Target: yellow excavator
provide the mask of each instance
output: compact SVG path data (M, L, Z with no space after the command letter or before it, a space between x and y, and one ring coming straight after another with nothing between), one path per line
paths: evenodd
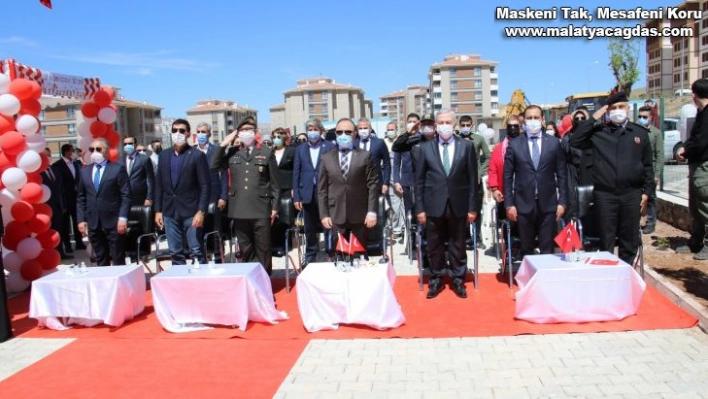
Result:
M507 104L506 109L504 120L502 126L505 127L510 117L516 115L522 114L527 106L531 104L530 103L524 92L520 89L516 89L512 94L510 102Z

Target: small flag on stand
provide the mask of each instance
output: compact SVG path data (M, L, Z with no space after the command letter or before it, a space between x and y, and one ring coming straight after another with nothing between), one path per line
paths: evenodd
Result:
M358 240L356 236L350 232L350 243L349 241L350 247L350 255L356 253L366 253L366 250Z
M337 233L337 242L335 250L343 254L351 255L351 244L343 237L341 233Z
M51 0L40 0L40 3L50 9L52 9L52 7Z
M569 253L573 251L582 249L582 245L577 231L575 227L572 223L568 223L559 233L555 238L555 242L564 253Z

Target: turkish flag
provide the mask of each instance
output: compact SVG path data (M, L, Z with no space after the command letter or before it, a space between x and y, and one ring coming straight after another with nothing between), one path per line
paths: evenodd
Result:
M593 260L589 262L589 263L593 265L608 266L615 266L619 264L619 260L605 259L593 259Z
M577 231L575 227L572 223L568 223L559 233L555 238L555 242L564 253L568 253L582 248L579 236Z
M352 255L351 254L350 250L351 246L349 242L343 237L341 233L338 233L337 242L335 250L344 254Z
M366 250L358 240L356 236L350 232L350 247L351 251L350 254L358 253L359 252L366 253Z
M40 3L50 9L52 9L52 7L51 0L40 0Z

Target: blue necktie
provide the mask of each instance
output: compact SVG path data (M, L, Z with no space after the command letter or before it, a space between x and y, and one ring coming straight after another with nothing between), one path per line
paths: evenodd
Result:
M538 145L538 141L539 137L537 136L531 136L532 142L532 159L534 166L535 169L538 169L539 164L540 160L540 150Z
M97 165L99 164L95 165L96 169L93 180L94 187L96 192L97 192L99 187L100 181L100 173L101 165Z

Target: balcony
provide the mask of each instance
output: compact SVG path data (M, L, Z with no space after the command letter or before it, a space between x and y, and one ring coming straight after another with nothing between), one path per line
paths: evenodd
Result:
M498 73L490 73L490 79L498 79Z
M442 92L442 88L439 86L437 86L433 88L433 92L436 93L440 93Z
M498 97L496 96L492 96L490 99L490 101L494 103L498 103L499 101Z
M438 72L437 74L433 74L433 80L434 82L438 82L441 81L441 76Z
M498 90L498 85L490 85L490 90Z
M491 115L495 116L499 114L499 109L492 109L491 111Z

